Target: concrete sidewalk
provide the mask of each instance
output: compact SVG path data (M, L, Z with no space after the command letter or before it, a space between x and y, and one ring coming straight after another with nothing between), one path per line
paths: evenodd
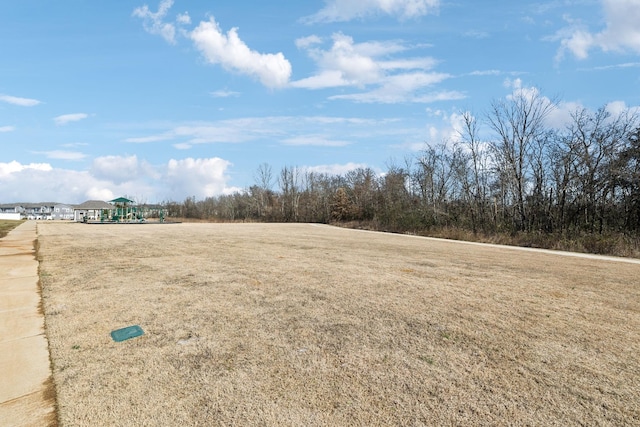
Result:
M37 235L35 221L27 221L13 230L5 237L0 240L0 426L57 426L55 410L55 390L51 374L48 345L44 330L44 318L41 306L41 297L38 285L38 262L36 258L34 245Z

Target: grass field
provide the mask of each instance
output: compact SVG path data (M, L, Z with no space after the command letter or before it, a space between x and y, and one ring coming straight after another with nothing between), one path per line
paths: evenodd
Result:
M38 224L44 307L62 425L190 425L341 426L398 425L640 425L640 264L593 259L302 224L221 224L93 225L48 222ZM136 324L145 330L144 336L117 343L110 338L110 330Z
M0 220L0 238L4 237L13 229L19 225L24 221L21 220Z

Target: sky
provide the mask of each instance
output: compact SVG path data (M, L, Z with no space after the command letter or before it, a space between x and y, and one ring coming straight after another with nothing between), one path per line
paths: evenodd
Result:
M540 0L536 1L458 0L316 0L294 1L134 0L104 1L75 0L0 1L0 203L48 201L77 204L89 199L108 200L125 195L143 203L179 202L190 196L199 199L241 191L257 183L257 169L267 163L276 177L284 166L331 174L343 174L355 168L369 167L379 173L420 153L427 145L456 140L464 111L481 119L495 102L519 90L534 90L559 102L550 119L560 128L575 108L620 110L640 107L640 0Z

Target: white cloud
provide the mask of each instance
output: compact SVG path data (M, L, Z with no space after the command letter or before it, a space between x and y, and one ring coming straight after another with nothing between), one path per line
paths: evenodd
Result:
M135 181L141 174L141 168L138 159L136 155L126 157L120 156L106 156L96 158L93 162L90 172L93 176L99 179L112 182L118 184L125 182Z
M225 35L212 17L209 21L203 21L190 33L190 37L197 48L208 62L212 64L219 64L228 70L251 76L258 79L265 86L271 88L278 88L286 86L291 75L291 65L281 52L274 54L263 54L250 49L239 37L237 28L232 28Z
M87 182L88 174L74 171L55 170L50 164L40 163L22 164L16 161L6 163L0 163L0 200L10 202L66 201L70 203L79 203L83 196L78 194L78 185L82 185Z
M173 147L179 150L187 150L192 148L192 144L186 143L175 143L177 144L173 144Z
M75 143L69 143L61 144L61 146L68 148L77 147L86 146L90 145L87 143L77 142Z
M561 102L554 106L545 120L546 125L554 129L564 129L574 122L573 114L586 108L584 105L578 102ZM630 107L623 101L614 101L607 103L604 107L605 109L610 115L609 121L628 113L630 117L637 117L640 113L640 106Z
M351 85L360 86L377 82L384 76L383 70L376 57L404 49L396 43L380 43L372 42L355 44L352 37L336 32L332 37L333 44L329 50L323 50L314 44L306 48L310 57L316 61L319 71L315 78L323 77L329 82L335 82L335 86ZM308 87L303 83L306 79L293 83L294 87ZM330 87L327 83L325 85L315 87Z
M345 79L343 73L339 70L321 70L316 75L292 82L291 86L299 88L312 89L335 88L335 87L348 86L352 85L354 83Z
M448 112L441 110L435 110L427 109L429 119L429 124L426 130L426 135L425 140L418 142L413 142L405 145L405 148L415 151L425 150L426 146L443 143L448 145L459 142L464 132L464 118L463 113L457 112Z
M58 116L53 119L57 126L58 125L65 125L71 122L74 122L82 120L88 117L88 114L84 113L74 113L72 114L67 114Z
M379 66L384 70L422 70L431 69L438 63L435 59L426 57L428 58L411 58L398 60L380 61Z
M523 83L521 79L517 78L518 79L506 79L503 85L513 91L505 97L510 100L521 98L530 101L535 100L547 105L552 109L554 108L554 102L549 98L542 95L540 89L534 86L528 87L523 86Z
M303 19L303 22L309 23L330 22L341 22L383 14L399 18L400 20L415 18L426 15L430 13L437 13L440 2L440 0L325 0L325 7L316 13Z
M587 59L589 50L594 44L594 37L586 31L582 30L577 30L572 33L570 37L566 38L561 41L561 47L557 56L556 57L557 60L562 59L565 51L570 51L577 59Z
M133 143L147 143L165 141L174 138L174 135L169 133L164 134L154 135L140 137L134 137L128 138L123 141Z
M625 63L615 64L610 65L593 67L593 70L605 70L614 69L635 68L640 68L640 62L629 62Z
M20 172L27 170L30 171L49 171L52 169L50 165L45 163L31 163L27 165L23 165L17 161L13 161L8 163L4 163L0 162L0 179L9 178L14 174Z
M67 160L76 161L81 160L87 157L87 155L83 153L75 151L55 150L48 151L40 152L36 151L35 154L40 154L44 155L48 158L52 159Z
M573 121L572 116L575 112L584 108L581 103L574 101L558 101L549 97L542 95L540 89L534 86L528 87L524 85L521 79L518 78L514 79L505 79L504 86L512 91L505 98L509 100L515 97L522 97L528 100L535 100L545 105L548 109L547 114L544 119L545 125L553 129L563 129ZM619 106L619 104L615 102L608 105Z
M468 30L463 33L463 36L470 38L477 39L484 39L489 37L490 35L491 34L485 31L472 30Z
M0 101L15 105L28 107L37 105L41 103L41 101L34 99L18 97L7 95L0 94Z
M502 74L503 73L499 70L491 69L493 70L478 70L470 72L469 75L474 76L498 76Z
M640 3L636 0L601 0L603 8L606 25L602 31L593 33L589 31L580 23L567 19L571 25L570 28L561 30L554 38L559 39L561 45L556 59L562 59L565 53L569 52L579 59L586 59L589 55L589 51L594 48L599 48L605 52L613 51L620 52L630 51L636 53L640 53L640 15Z
M601 47L605 50L616 50L628 48L640 54L640 26L637 25L640 21L640 4L635 0L603 0L607 24L607 28L602 32L597 35Z
M347 146L350 142L338 139L334 139L326 135L303 135L286 139L281 142L286 145L297 146L315 146L336 147Z
M0 126L0 133L3 133L15 131L15 127L13 126Z
M503 81L503 86L506 88L520 89L522 86L522 80L518 78L515 79L507 78Z
M319 44L323 41L322 40L319 36L315 35L305 37L296 39L295 42L296 47L300 49L305 49L309 48L314 45Z
M432 85L450 77L446 74L436 73L415 73L393 76L388 78L386 82L378 88L368 92L332 96L328 99L338 99L349 100L361 103L384 103L389 104L406 102L419 103L430 103L438 101L460 100L466 97L463 93L456 91L444 91L423 93L419 90Z
M87 199L94 200L100 200L107 201L112 200L116 198L115 194L110 190L106 188L92 187L85 192Z
M397 42L383 42L373 41L356 44L352 38L339 32L332 35L332 46L328 49L323 51L320 40L313 38L313 43L298 43L317 64L318 69L314 75L291 82L292 87L311 89L319 89L337 87L352 87L365 90L361 93L337 95L329 98L371 103L389 103L412 102L428 103L440 100L461 99L464 95L455 91L443 91L424 93L425 89L451 77L450 75L431 71L438 61L430 57L393 58L394 54L405 52L411 48Z
M186 139L186 142L193 144L218 143L236 143L248 141L256 138L256 132L260 131L257 129L243 129L239 121L230 120L219 125L187 125L175 127L170 133L176 138Z
M176 20L179 24L186 25L192 24L191 23L191 19L188 13L186 11L185 13L177 15Z
M356 163L351 162L344 164L334 164L326 165L306 166L300 169L304 170L303 171L316 173L320 174L335 175L344 175L350 171L362 168L367 168L369 165L362 163Z
M625 102L623 101L612 101L614 102L610 102L605 105L605 110L611 114L614 117L618 116L628 110L628 108Z
M545 124L549 126L553 129L563 129L572 122L572 113L580 109L584 108L583 105L577 102L560 102L556 107L552 109L548 115L545 120Z
M29 202L52 201L68 203L79 203L89 199L110 200L119 195L141 195L147 202L161 202L167 200L175 200L180 201L189 196L200 198L230 193L239 189L227 186L227 169L231 164L225 160L217 158L171 160L165 165L152 165L134 156L106 156L95 159L91 169L87 171L78 171L52 167L49 163L22 164L16 161L5 163L0 162L0 200L7 202Z
M228 143L240 143L255 140L265 136L274 136L280 133L279 125L294 120L286 117L264 117L260 118L246 118L227 120L223 120L216 122L201 122L181 124L158 134L138 137L127 138L124 142L137 143L147 143L171 140L176 141L173 146L179 149L186 149L195 144Z
M166 168L166 172L164 179L169 190L169 197L177 199L182 199L187 196L194 196L198 199L224 194L228 178L225 173L231 163L220 158L214 158L198 159L188 158L181 160L171 159Z
M202 21L196 28L189 32L183 26L191 24L191 18L187 12L177 15L174 23L166 22L166 18L174 0L161 0L157 12L152 12L147 5L134 9L133 16L143 19L143 28L151 34L159 35L171 44L176 44L176 36L181 35L190 39L208 63L220 65L227 70L256 78L265 86L271 88L281 88L288 84L291 73L291 65L281 52L275 54L258 52L251 49L239 37L237 28L233 28L224 34L212 16L209 21Z
M240 96L240 92L225 90L219 90L211 92L210 91L210 95L216 98L236 97Z
M176 36L176 28L174 24L165 22L162 22L173 4L173 0L162 0L159 5L157 13L152 12L147 5L136 8L133 12L133 16L143 19L143 27L149 34L159 35L165 39L169 44L176 44L175 34ZM186 19L180 15L179 15L178 21Z
M340 146L355 143L364 139L377 138L396 138L400 135L413 134L417 130L402 126L402 119L392 117L371 119L355 117L321 116L267 116L265 117L252 117L210 122L201 122L178 124L167 124L167 129L151 135L128 138L127 142L144 142L167 141L177 150L187 150L198 144L233 143L240 143L260 141L280 141L285 144L293 145Z

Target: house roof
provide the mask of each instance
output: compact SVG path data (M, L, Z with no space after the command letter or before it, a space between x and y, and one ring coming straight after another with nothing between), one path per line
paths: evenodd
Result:
M103 201L95 200L88 200L79 205L74 206L74 210L88 210L109 209L111 210L115 207L109 203Z

